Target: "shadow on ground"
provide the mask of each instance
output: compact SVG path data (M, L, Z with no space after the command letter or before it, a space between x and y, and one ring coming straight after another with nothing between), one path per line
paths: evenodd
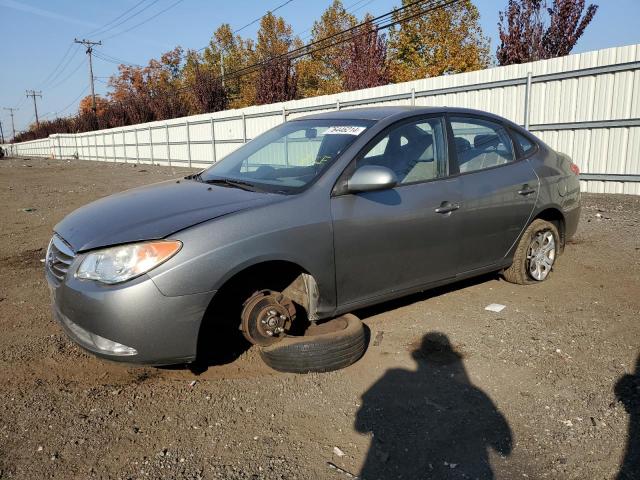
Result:
M617 398L624 406L630 417L629 422L629 428L627 438L627 444L625 454L617 480L636 480L640 479L640 355L636 362L636 368L634 373L626 375L620 378L615 386L615 394Z
M506 420L486 394L480 389L471 384L463 363L463 354L454 349L446 335L435 331L425 335L412 353L417 365L417 371L398 369L390 370L363 395L361 407L356 416L355 427L358 432L372 434L371 444L360 476L363 480L409 478L493 479L494 475L489 459L490 448L502 456L509 456L513 447L511 430Z

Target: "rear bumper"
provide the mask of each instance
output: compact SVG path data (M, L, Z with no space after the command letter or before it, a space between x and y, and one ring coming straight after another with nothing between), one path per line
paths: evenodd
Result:
M203 316L215 292L171 297L163 295L150 278L144 275L130 282L110 286L76 279L71 275L60 283L47 271L54 317L62 326L68 336L82 347L100 357L117 361L141 364L162 365L190 362L196 358L198 334ZM116 342L127 349L111 350L109 341Z

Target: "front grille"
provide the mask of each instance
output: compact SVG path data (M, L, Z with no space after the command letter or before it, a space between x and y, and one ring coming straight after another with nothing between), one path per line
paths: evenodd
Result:
M75 257L75 254L69 245L60 237L55 233L51 240L47 251L46 262L46 266L48 270L59 282L63 281L66 274Z

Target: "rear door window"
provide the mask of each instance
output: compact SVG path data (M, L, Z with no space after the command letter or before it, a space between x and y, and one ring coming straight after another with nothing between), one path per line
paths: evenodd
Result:
M458 166L461 173L481 170L513 162L515 158L512 142L506 128L499 123L488 120L471 117L462 117L452 116L450 120L457 157Z

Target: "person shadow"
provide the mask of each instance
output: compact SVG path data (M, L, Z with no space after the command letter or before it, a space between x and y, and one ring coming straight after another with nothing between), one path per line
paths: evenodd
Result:
M635 373L625 375L620 378L616 384L614 390L616 397L624 406L630 417L626 449L621 468L616 478L618 480L635 480L640 479L640 356L637 357Z
M411 353L417 364L417 370L391 369L363 395L361 407L356 415L355 428L358 432L372 434L371 444L359 477L363 480L432 478L437 479L493 479L494 475L489 459L489 448L506 458L512 452L512 434L509 424L486 394L472 384L463 364L463 354L455 350L444 333L431 332L423 336L420 346Z

